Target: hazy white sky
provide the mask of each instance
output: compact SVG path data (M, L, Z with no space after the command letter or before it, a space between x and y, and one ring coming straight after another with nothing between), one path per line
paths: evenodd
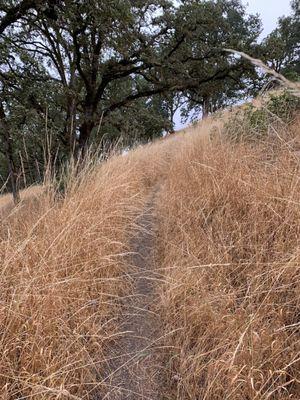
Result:
M264 37L272 31L276 25L278 18L281 16L290 14L291 10L290 4L290 0L241 0L245 5L249 4L248 5L247 9L249 13L256 14L256 13L260 14L261 19L263 23L264 31L262 35Z

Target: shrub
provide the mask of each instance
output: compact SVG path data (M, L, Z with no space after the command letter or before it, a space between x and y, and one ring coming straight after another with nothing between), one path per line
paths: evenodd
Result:
M268 98L265 103L258 108L251 103L246 105L242 111L240 110L232 115L224 126L225 135L232 140L236 141L247 140L247 141L256 140L268 137L278 128L281 129L293 122L295 116L300 107L300 99L291 95L286 91L279 93L271 94Z

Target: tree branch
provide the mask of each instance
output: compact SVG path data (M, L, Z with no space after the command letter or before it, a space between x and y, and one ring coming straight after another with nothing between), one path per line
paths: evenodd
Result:
M117 102L112 104L104 111L103 115L104 117L115 110L122 107L126 106L132 102L138 99L152 96L157 94L161 94L171 90L172 91L180 91L193 88L197 88L201 85L213 81L217 81L222 80L230 74L231 70L227 68L226 69L219 71L212 75L200 81L200 83L198 79L193 79L180 84L173 84L163 85L156 87L152 88L148 88L144 90L128 96L121 100Z
M5 16L1 19L0 24L0 34L2 34L5 30L8 27L17 21L24 16L27 12L28 11L33 8L36 9L38 5L40 2L40 0L22 0L20 3L13 7L12 7L7 11Z

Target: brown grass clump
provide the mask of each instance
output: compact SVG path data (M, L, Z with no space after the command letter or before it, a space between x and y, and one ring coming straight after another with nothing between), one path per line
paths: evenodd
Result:
M0 383L1 399L65 399L94 398L105 390L105 382L99 386L105 369L107 348L118 332L117 320L121 300L130 288L130 282L125 278L128 271L126 260L130 233L134 228L134 221L143 206L145 191L141 173L136 173L136 161L129 157L119 158L85 173L80 178L70 179L65 197L54 198L51 190L37 200L22 203L8 215L2 216L0 238L1 275L0 284Z
M160 291L161 301L160 307L166 332L176 330L165 343L170 349L166 358L169 374L168 398L217 400L232 399L251 400L300 399L300 346L299 342L300 284L299 280L300 264L299 244L300 230L300 207L299 154L292 149L299 130L298 125L294 130L293 142L287 139L287 132L280 132L271 145L267 141L254 144L233 144L218 140L205 144L199 135L188 139L175 155L160 194L159 204L160 214L160 232L158 257L166 282Z

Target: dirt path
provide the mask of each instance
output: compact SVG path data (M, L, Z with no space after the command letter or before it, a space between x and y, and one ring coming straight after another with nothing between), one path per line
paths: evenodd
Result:
M133 253L131 261L133 268L132 277L134 284L134 295L125 301L121 324L121 328L124 333L111 349L108 375L105 382L109 387L109 392L104 398L108 400L158 400L162 398L159 394L162 377L162 368L159 361L158 352L160 344L159 319L150 307L155 301L155 287L157 275L155 272L154 253L155 225L155 213L153 207L155 196L155 192L149 199L144 212L137 222L139 227L137 234L132 240L131 249Z

